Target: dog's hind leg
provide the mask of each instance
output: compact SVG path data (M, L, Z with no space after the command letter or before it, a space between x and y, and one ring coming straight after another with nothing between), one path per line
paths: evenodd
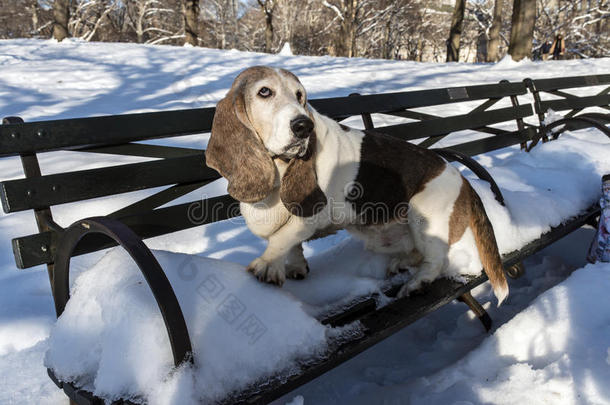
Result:
M409 215L409 222L415 250L421 252L422 258L421 263L411 271L413 275L411 279L402 287L398 294L398 297L406 296L410 292L421 288L422 284L429 283L440 277L447 264L448 252L449 246L445 237L443 238L447 228L447 220L440 216L424 216L413 210Z

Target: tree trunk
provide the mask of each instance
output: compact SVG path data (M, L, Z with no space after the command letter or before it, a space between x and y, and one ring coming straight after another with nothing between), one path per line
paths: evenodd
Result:
M489 33L489 40L487 48L487 62L497 62L499 58L500 31L502 23L502 16L503 0L495 0L492 25L491 25Z
M519 61L527 57L531 58L532 51L533 35L536 12L536 0L514 0L510 41L508 52L514 61Z
M185 40L185 43L194 46L198 46L198 23L200 7L199 6L199 0L185 0L184 7Z
M273 37L274 33L273 20L273 13L276 6L277 5L276 0L258 0L258 4L259 4L265 16L265 52L271 53L273 45Z
M334 45L336 56L351 57L355 56L356 32L356 23L358 7L358 0L343 0L341 14L342 12L342 18L338 34L335 38Z
M70 16L69 4L69 0L55 0L53 4L53 14L54 18L53 33L53 38L60 42L64 39L69 36L68 28L68 24Z
M38 29L38 24L39 20L38 16L39 10L39 6L38 2L34 2L31 6L32 20L32 30L35 34Z
M273 19L272 13L266 13L265 18L266 27L265 28L265 52L267 53L271 53L273 45L273 36L274 32L273 23L272 17Z
M460 41L465 9L465 0L456 0L455 6L452 19L449 37L447 41L447 55L446 62L455 62L459 61Z

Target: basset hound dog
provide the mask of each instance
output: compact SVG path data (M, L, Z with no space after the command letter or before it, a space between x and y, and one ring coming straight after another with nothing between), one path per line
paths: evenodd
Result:
M257 66L246 69L237 76L229 92L217 105L206 155L206 163L228 179L228 193L240 203L240 209L248 227L253 233L267 240L268 244L263 254L251 262L248 269L261 281L282 285L287 278L303 279L309 271L302 247L302 242L343 229L364 240L366 248L389 255L388 275L407 269L414 274L398 293L402 296L439 277L446 265L449 248L469 233L475 241L480 260L500 305L509 292L492 227L479 197L458 170L434 152L386 135L349 128L315 111L307 102L307 93L297 77L287 70Z

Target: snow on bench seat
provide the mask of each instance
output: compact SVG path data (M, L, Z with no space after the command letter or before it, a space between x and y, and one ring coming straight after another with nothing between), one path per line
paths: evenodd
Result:
M306 249L311 271L304 281L288 281L282 289L261 283L243 269L253 254L242 236L232 249L246 251L240 264L192 255L160 251L154 252L175 290L186 319L194 349L194 366L171 372L173 363L165 327L153 297L139 271L126 254L118 249L111 250L94 266L77 277L72 288L72 297L51 334L45 365L53 369L58 377L108 399L126 398L154 403L192 403L198 400L209 402L223 397L263 377L283 370L289 374L299 360L322 353L331 338L357 333L357 324L335 330L322 324L315 318L356 298L381 291L385 283L386 257L362 250L362 244L342 232L332 237L310 243ZM538 146L528 154L511 148L478 157L479 161L486 166L502 190L507 207L499 206L486 182L474 179L465 172L482 198L495 230L501 253L507 253L517 249L595 203L600 193L600 176L610 172L610 141L594 129L564 134L559 140ZM481 267L475 249L465 242L456 244L450 251L450 265L445 275L456 278L461 274L479 274ZM252 235L252 244L261 243Z

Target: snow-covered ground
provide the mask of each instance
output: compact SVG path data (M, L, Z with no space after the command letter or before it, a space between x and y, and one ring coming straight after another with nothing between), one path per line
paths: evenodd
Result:
M196 370L181 370L168 379L164 376L171 359L153 300L120 252L100 253L76 259L73 266L74 294L65 315L56 328L46 272L42 267L19 272L14 266L9 239L36 231L30 212L0 216L0 403L55 403L63 397L46 376L42 358L68 375L100 371L85 382L101 393L148 393L156 403L188 403L192 396L221 394L256 374L291 365L289 358L312 354L322 347L328 334L311 316L354 295L377 290L382 281L384 258L367 253L344 233L308 244L306 251L313 272L306 281L289 283L281 290L255 282L241 269L265 247L238 219L152 239L147 245L162 251L156 253L180 297L203 367ZM607 296L610 280L609 265L585 266L584 255L594 232L583 229L526 260L527 276L512 283L509 301L495 309L488 285L479 286L474 294L488 308L497 328L487 335L462 303L451 303L350 361L277 401L310 404L336 403L441 404L526 403L610 404L610 309ZM441 64L263 54L176 47L23 40L0 41L0 116L21 115L26 121L210 106L222 98L236 74L247 66L264 64L288 68L300 77L311 98L430 88L569 75L608 73L609 59L535 63L504 60L497 64ZM509 252L597 200L600 175L610 171L610 141L593 129L568 134L527 154L510 149L479 157L502 188L509 211L497 206L484 182L473 181L482 196L496 230L501 251ZM147 193L119 197L57 207L53 211L57 221L66 225L79 218L107 213ZM43 173L116 164L116 158L66 153L45 154L41 159ZM22 177L17 158L0 160L0 180ZM199 135L165 142L181 146L202 147L206 140ZM228 322L222 303L238 304L241 318ZM244 320L258 323L258 334L245 333ZM223 181L205 189L207 195L222 192ZM469 256L456 255L457 262L469 261Z

